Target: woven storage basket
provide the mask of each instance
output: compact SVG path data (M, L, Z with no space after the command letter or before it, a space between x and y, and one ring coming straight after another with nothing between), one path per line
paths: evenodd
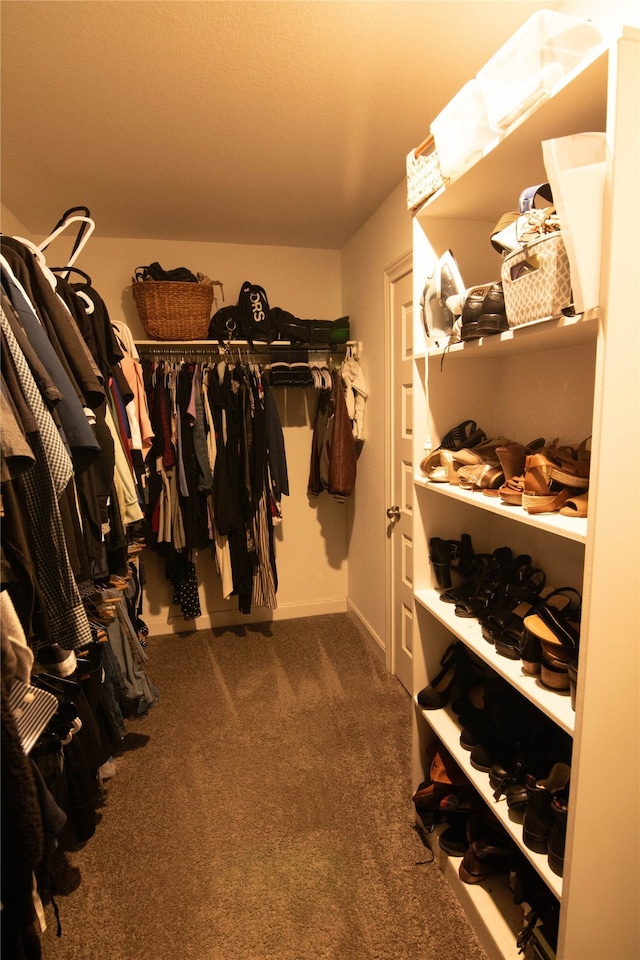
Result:
M444 183L434 139L431 135L424 143L410 152L406 159L407 209L412 211L416 209L439 189Z
M213 301L213 285L210 283L148 280L133 283L132 290L135 303L144 329L154 340L187 340L206 339L208 335Z

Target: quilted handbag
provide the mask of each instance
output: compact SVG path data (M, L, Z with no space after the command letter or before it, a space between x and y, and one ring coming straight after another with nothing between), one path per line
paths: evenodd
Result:
M528 242L505 258L501 268L501 275L508 326L512 328L533 322L559 316L572 304L572 295L569 262L561 232L555 231Z

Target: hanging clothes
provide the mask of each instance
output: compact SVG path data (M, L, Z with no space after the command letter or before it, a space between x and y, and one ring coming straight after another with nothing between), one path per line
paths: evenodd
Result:
M142 520L141 493L129 443L132 432L126 409L134 396L119 363L125 357L112 330L106 306L87 280L81 298L72 285L48 270L40 251L15 238L1 237L1 274L2 404L14 434L2 428L2 496L3 518L2 585L9 593L35 655L56 645L67 650L85 650L102 629L85 601L98 581L108 581L111 574L129 575L127 532ZM21 439L32 457L6 456Z
M368 395L368 389L365 377L359 362L349 348L346 356L340 368L340 373L343 386L348 416L351 422L353 435L356 442L356 448L358 451L364 440L364 428L365 406Z
M324 491L337 500L342 503L350 496L354 489L356 477L356 453L355 442L347 409L340 372L334 369L331 373L332 386L330 390L320 391L316 413L312 443L308 489L309 497L316 498Z
M253 605L276 607L277 579L272 518L281 516L281 499L289 490L283 432L269 382L257 364L237 362L201 363L189 360L174 361L143 359L141 363L154 437L146 459L148 471L148 501L145 509L153 548L167 560L166 576L174 586L173 600L181 605L182 615L190 619L199 615L195 553L204 547L212 547L221 581L223 597L237 596L239 609L248 614Z

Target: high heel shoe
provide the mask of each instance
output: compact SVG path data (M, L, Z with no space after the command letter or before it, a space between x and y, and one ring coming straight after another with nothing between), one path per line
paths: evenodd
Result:
M425 710L440 709L447 705L452 697L454 688L461 685L463 678L469 674L470 670L469 658L464 644L458 641L447 648L440 662L441 669L432 682L418 693L416 698L419 705Z
M506 546L498 548L490 555L484 557L479 566L473 589L470 595L459 600L455 606L455 615L464 618L478 618L486 608L496 586L500 581L506 567L512 559L512 549Z
M471 448L486 440L486 434L477 425L475 421L469 419L459 424L447 432L443 438L440 445L430 452L420 463L420 470L430 480L438 482L440 476L439 471L444 471L446 481L446 471L442 470L441 451L446 449L451 451L463 448Z
M563 647L570 651L577 651L579 646L581 608L582 598L578 591L570 587L562 587L550 593L536 604L535 613L525 619L526 629L536 635L539 639L552 645Z
M429 540L430 560L434 570L437 586L441 589L447 589L452 587L452 571L465 580L471 571L474 554L471 538L468 534L462 534L460 541L446 540L435 537Z
M552 464L551 475L553 480L564 485L582 490L586 489L589 484L590 452L586 447L590 437L578 444L568 445L548 449L548 456Z
M520 659L518 639L522 628L524 617L533 612L534 606L544 589L546 577L542 570L531 566L530 557L523 555L515 559L513 573L509 572L502 597L498 595L492 599L480 620L483 637L489 642L494 644L497 653L510 659Z
M496 438L482 442L471 448L465 447L454 452L448 451L441 451L441 463L448 468L448 483L455 485L459 484L458 472L461 467L488 464L495 467L499 467L499 460L496 453L497 448L511 443L508 438L500 436Z
M522 497L522 507L530 514L548 513L558 511L572 494L572 489L555 479L553 475L557 470L547 451L531 455L526 458Z

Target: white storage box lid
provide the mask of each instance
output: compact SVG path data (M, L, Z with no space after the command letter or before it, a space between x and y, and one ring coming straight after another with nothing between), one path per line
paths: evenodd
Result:
M469 166L481 157L485 149L497 137L489 126L485 102L478 81L474 79L468 82L441 112L431 124L431 128L439 158L442 175L445 180L451 180L458 176Z
M489 126L497 133L502 132L538 101L549 95L550 90L592 50L603 42L602 34L592 23L549 10L541 10L534 14L476 75L485 100Z

